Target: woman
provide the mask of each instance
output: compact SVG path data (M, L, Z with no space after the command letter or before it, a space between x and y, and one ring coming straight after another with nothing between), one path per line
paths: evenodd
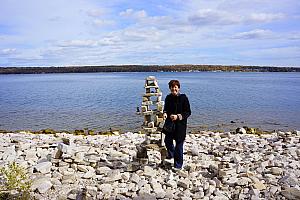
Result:
M178 80L171 80L169 83L169 88L171 93L167 95L165 99L164 112L164 119L173 121L175 124L175 130L171 133L166 133L165 139L165 143L168 153L167 159L174 158L174 169L181 169L183 165L183 146L186 135L187 123L187 119L191 114L190 106L188 98L185 94L180 94L180 84ZM173 143L175 139L175 148Z

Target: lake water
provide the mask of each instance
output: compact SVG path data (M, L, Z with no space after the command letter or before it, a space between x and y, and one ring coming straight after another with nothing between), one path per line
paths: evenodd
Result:
M127 131L134 131L139 129L143 121L143 117L135 113L136 107L141 105L145 77L152 75L156 77L163 93L163 100L169 91L167 85L170 79L178 79L181 83L181 91L189 97L192 111L192 115L189 119L189 129L198 129L229 130L241 126L257 127L267 130L290 130L295 129L300 130L300 73L242 73L182 72L158 72L156 73L101 73L69 74L43 74L21 75L0 75L0 129L13 130L38 130L48 128L59 130L90 129L107 130L111 127Z

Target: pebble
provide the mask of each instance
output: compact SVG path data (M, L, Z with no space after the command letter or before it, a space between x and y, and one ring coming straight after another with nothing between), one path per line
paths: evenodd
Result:
M129 132L124 134L108 136L100 135L90 136L74 135L63 133L58 133L54 135L40 135L24 133L12 133L0 134L0 162L2 166L14 161L25 167L33 181L31 195L36 198L51 199L76 199L82 192L84 187L88 198L94 199L208 199L218 200L239 199L258 199L275 197L282 199L300 199L299 181L300 171L299 157L300 153L300 131L286 132L281 132L265 135L246 134L243 129L238 129L240 133L216 133L204 131L198 134L187 134L185 145L184 164L184 169L173 173L169 168L160 166L160 152L152 149L146 164L139 163L134 160L136 155L137 148L145 139L144 135ZM153 135L151 139L160 138Z

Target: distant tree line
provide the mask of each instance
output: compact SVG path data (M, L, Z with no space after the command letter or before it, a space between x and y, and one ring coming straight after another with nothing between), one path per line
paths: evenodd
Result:
M278 67L256 66L242 66L238 65L234 66L212 65L109 65L105 66L77 66L55 67L0 67L0 74L30 74L53 73L82 73L105 72L158 72L163 71L167 72L176 71L220 71L228 72L232 71L239 72L300 72L300 68L294 67Z

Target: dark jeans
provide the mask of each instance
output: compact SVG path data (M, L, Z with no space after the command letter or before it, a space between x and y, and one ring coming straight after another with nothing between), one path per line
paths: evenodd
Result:
M165 139L165 143L168 153L168 158L174 158L174 167L177 168L181 168L183 164L183 148L184 140L180 141L177 140L173 138L172 134L166 134ZM174 148L173 140L175 140L175 146Z

